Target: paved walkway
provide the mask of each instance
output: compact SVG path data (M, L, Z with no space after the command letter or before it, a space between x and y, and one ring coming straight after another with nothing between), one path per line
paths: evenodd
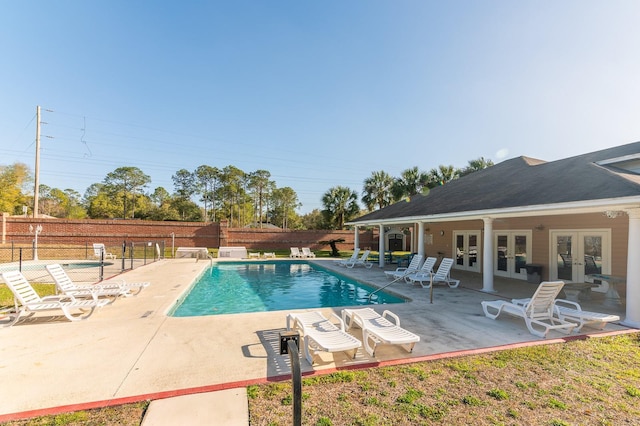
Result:
M168 411L186 410L196 418L210 418L210 412L199 411L204 406L216 411L216 418L229 418L229 424L247 424L247 404L244 388L247 384L265 382L268 377L291 374L288 357L279 355L279 332L285 328L285 312L274 312L183 318L166 317L166 313L197 276L204 272L210 262L190 259L177 259L157 262L124 274L127 281L151 281L152 285L135 297L121 299L97 312L87 321L72 323L61 317L39 316L25 320L10 328L0 330L0 371L9 392L4 392L0 404L0 420L149 399L154 400L144 422L145 426L175 424L165 412L168 404L177 404ZM485 318L480 305L481 300L530 296L537 286L533 284L496 278L495 287L499 294L481 293L481 275L453 271L453 276L463 282L459 288L434 287L432 304L429 291L400 282L388 288L411 299L410 303L388 306L402 318L404 327L420 335L421 339L411 355L398 347L380 347L374 360L361 350L354 361L342 353L322 354L320 362L312 368L303 358L302 371L325 370L348 365L375 365L380 362L445 356L459 351L484 350L499 346L541 341L528 332L522 320L506 317L496 321ZM373 284L383 285L389 282L379 268L341 268L326 260L317 260L328 267ZM584 307L603 311L602 302L595 298ZM623 317L622 306L605 310ZM551 332L548 340L567 337L559 332ZM627 329L613 323L607 327L608 331ZM340 309L322 309L327 315Z

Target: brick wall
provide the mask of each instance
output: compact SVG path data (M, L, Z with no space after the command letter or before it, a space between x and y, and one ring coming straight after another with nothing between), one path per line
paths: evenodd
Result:
M329 250L329 246L319 244L319 241L343 238L345 242L337 245L339 250L347 250L354 247L354 231L318 230L300 231L296 230L235 228L228 228L226 222L205 224L201 222L160 222L136 220L104 220L38 219L19 217L9 217L4 214L2 226L2 244L31 244L35 235L29 231L29 225L42 225L43 229L38 238L39 244L84 245L100 242L108 246L118 245L123 242L164 241L166 247L171 247L172 243L177 247L203 247L216 248L220 246L244 246L253 250L276 249L287 249L294 246L301 247L309 247L314 250ZM377 249L377 231L364 230L359 233L360 247Z

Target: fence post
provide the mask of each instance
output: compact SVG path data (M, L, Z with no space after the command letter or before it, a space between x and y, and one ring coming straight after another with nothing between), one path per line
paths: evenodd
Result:
M125 262L126 244L126 239L122 244L122 255L121 268L121 272L125 270Z
M104 260L106 249L105 250L101 250L100 260L99 273L99 281L103 281L104 277Z
M22 269L22 258L23 250L21 247L19 250L19 270L21 273Z
M299 345L299 333L292 331L280 332L280 354L284 354L288 353L290 359L292 374L293 406L293 426L301 426L302 386L300 362L298 349Z

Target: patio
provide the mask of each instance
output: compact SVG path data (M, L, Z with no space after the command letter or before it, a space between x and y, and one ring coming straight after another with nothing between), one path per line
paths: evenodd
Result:
M0 414L0 422L13 413L28 412L33 415L54 407L89 407L241 387L277 376L290 374L288 356L279 355L279 332L284 330L286 312L273 312L186 318L166 317L165 313L198 275L209 266L209 262L196 262L192 259L176 259L157 262L123 274L127 281L151 281L152 285L136 297L121 299L97 312L87 321L70 323L60 317L39 317L23 320L13 327L2 330L1 364L4 381L15 391L4 394ZM361 349L353 360L342 353L322 354L320 362L311 367L305 360L301 361L303 373L360 365L367 366L402 360L456 355L465 351L488 350L499 346L544 341L530 334L521 319L505 316L495 321L484 317L480 304L482 300L531 296L537 285L520 281L495 278L496 294L483 293L481 275L453 271L453 277L462 280L459 288L434 287L432 304L428 290L401 282L394 283L387 289L411 299L410 303L384 306L400 316L403 327L419 335L421 340L410 354L398 347L380 347L374 360ZM387 285L389 281L378 267L345 269L325 260L313 260L329 268L377 286ZM583 308L624 316L623 306L604 308L598 294L583 304ZM604 332L627 330L624 326L609 324ZM548 340L567 338L565 334L551 331ZM587 327L583 333L600 333ZM322 309L327 314L341 310Z

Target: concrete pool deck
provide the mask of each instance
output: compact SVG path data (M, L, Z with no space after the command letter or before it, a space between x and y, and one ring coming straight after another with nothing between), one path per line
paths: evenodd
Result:
M279 355L279 333L284 330L286 311L183 318L166 317L166 313L179 297L208 266L210 262L191 259L176 259L156 262L123 274L126 281L149 281L153 284L134 297L120 299L95 313L87 321L69 322L61 315L52 317L42 314L21 321L13 327L0 329L0 371L6 386L0 404L0 421L149 399L154 401L147 414L144 425L164 424L152 421L155 403L160 401L201 405L204 397L195 395L216 391L216 395L237 402L221 404L236 415L229 424L246 424L248 418L244 388L247 384L260 383L291 374L288 356ZM437 358L505 346L554 341L568 336L552 330L546 340L531 335L521 319L506 316L494 321L483 316L480 301L531 296L537 285L520 281L495 278L496 294L482 293L481 275L454 271L453 277L462 280L459 288L434 287L432 304L428 290L399 282L387 289L413 300L409 303L384 305L402 318L402 326L422 337L411 354L398 347L382 346L372 359L361 348L353 361L343 353L321 354L321 360L312 368L303 357L301 364L303 373L341 368ZM390 282L378 267L346 269L326 260L313 260L341 273L372 284L385 285ZM594 296L593 300L582 303L585 309L624 315L623 306L603 307L602 301ZM609 324L604 332L623 332L630 329L617 324ZM325 308L325 314L340 313L340 308ZM585 328L581 334L598 334L602 331Z

